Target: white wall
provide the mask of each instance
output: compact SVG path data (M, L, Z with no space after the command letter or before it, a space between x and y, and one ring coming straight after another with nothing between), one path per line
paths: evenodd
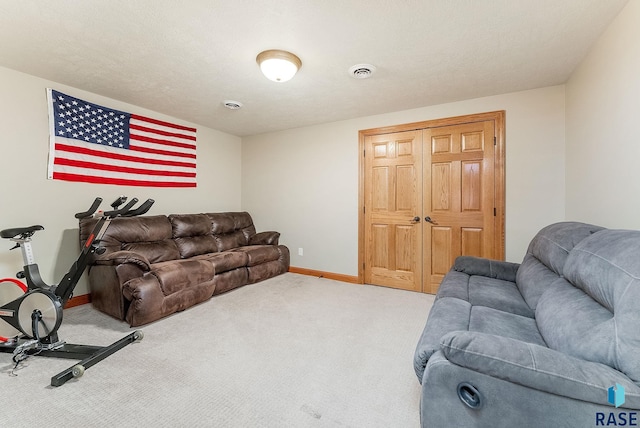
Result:
M293 266L357 276L358 176L358 130L496 110L506 110L506 169L507 175L506 260L520 261L531 238L543 225L564 219L564 133L564 85L392 113L249 137L243 139L185 122L198 128L198 187L194 189L167 189L127 188L46 180L48 125L45 88L51 87L100 104L166 120L181 121L163 115L0 67L0 91L4 103L0 103L0 145L2 149L0 229L23 225L42 224L46 230L38 234L34 246L44 279L49 282L56 282L77 255L77 224L72 214L83 209L98 195L109 201L121 194L156 199L156 204L150 213L195 212L245 209L252 213L258 230L277 230L282 233L281 242L291 247ZM13 276L21 265L20 253L0 249L0 277ZM76 290L76 296L88 292L83 281ZM304 257L296 255L299 247L304 248Z
M293 266L357 276L358 176L358 130L496 110L506 110L506 259L520 261L532 236L545 224L566 219L586 221L610 227L640 228L640 167L640 148L636 131L640 110L640 26L640 1L632 0L604 33L566 85L470 100L248 137L240 138L79 90L0 67L0 161L0 229L41 223L47 229L37 235L34 247L46 282L57 281L77 254L77 224L72 214L85 208L98 195L109 201L120 194L156 199L152 213L219 211L245 209L252 213L258 230L275 229L282 233L281 242L291 247ZM127 188L46 180L48 125L45 88L50 87L115 108L198 127L198 187L194 189L165 189ZM9 252L0 248L0 277L13 276L22 263L19 251ZM80 283L75 295L87 293L86 284ZM304 248L304 257L296 255L299 247ZM0 241L8 250L10 242Z
M153 198L156 202L149 214L161 214L237 210L241 208L240 192L241 142L240 138L66 86L0 67L0 160L0 229L41 224L46 229L36 234L33 246L42 276L49 283L57 283L79 253L77 222L73 215L88 208L95 197L102 196L104 207L122 193L142 200ZM160 189L63 182L47 180L47 159L49 148L46 87L53 88L77 97L109 107L183 124L197 128L197 189ZM22 265L21 252L17 250L9 252L12 242L0 239L0 278L13 277ZM89 293L84 279L75 290L75 295Z
M506 109L506 259L521 262L531 237L543 226L564 219L565 184L564 179L565 100L564 85L546 88L465 101L247 137L242 139L242 207L253 215L258 230L274 229L282 233L281 242L290 247L292 266L357 276L358 214L358 130ZM298 256L297 248L304 248L304 256Z
M640 141L639 137L640 109L640 28L640 0L631 0L599 39L567 84L567 163L566 172L567 190L566 209L568 217L613 228L625 228L640 229Z

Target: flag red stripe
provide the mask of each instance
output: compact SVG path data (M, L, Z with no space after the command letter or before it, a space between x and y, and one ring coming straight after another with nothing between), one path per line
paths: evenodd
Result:
M195 145L186 143L181 143L172 141L157 139L150 137L143 136L134 134L130 134L130 139L135 140L148 142L160 144L164 145L169 146L184 148L193 150L197 149Z
M196 136L169 132L158 129L145 127L140 125L130 124L129 128L145 132L154 133L160 135L180 138L188 140L196 141Z
M134 151L154 154L161 155L165 155L179 157L195 159L197 154L182 153L163 150L153 149L145 147L135 146L130 145L128 150Z
M141 116L135 114L131 114L131 118L137 120L155 124L185 131L196 132L196 128L193 128L180 125L162 121Z
M96 170L100 170L118 172L136 174L161 176L174 177L196 177L195 173L175 171L163 171L126 167L122 167L91 162L81 161L57 157L54 162L56 165L60 165L76 167Z
M55 172L53 174L53 179L78 182L120 185L136 186L155 187L196 187L196 182L161 182L141 180L133 180L102 177L65 173Z
M173 161L154 159L150 159L108 152L96 151L84 148L60 143L55 143L55 151L63 151L89 155L118 160L135 162L158 165L175 166L179 167L196 168L196 163Z

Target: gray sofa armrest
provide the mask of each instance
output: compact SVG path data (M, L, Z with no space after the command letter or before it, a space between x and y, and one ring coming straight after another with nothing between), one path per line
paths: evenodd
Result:
M625 387L625 399L624 408L640 409L640 387L622 373L606 365L583 360L568 355L542 346L532 344L509 338L482 333L463 331L457 331L446 334L441 340L441 352L452 363L497 378L545 392L602 405L608 405L608 389L617 383Z
M256 233L249 238L249 245L278 245L278 242L280 234L279 232L271 231L266 231L264 232Z
M521 264L483 258L468 256L461 256L456 258L454 263L453 270L471 275L476 275L508 281L515 282L516 280L516 274Z
M438 300L430 310L426 324L416 347L413 364L417 379L422 383L425 368L430 357L441 348L440 340L444 335L453 331L468 329L471 306L468 302L455 298L444 297Z
M100 265L115 266L128 263L134 264L141 268L144 271L150 271L150 263L146 257L140 254L130 251L117 251L108 254L105 256L95 260L93 264Z

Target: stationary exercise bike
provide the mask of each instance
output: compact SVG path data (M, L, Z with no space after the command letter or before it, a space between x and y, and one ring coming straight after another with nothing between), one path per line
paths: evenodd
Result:
M145 214L155 202L149 199L133 210L139 199L134 198L125 205L127 197L121 196L111 204L112 210L101 213L97 211L103 199L96 198L88 211L75 214L78 219L94 217L98 219L90 235L83 244L81 253L68 271L57 285L48 285L42 280L31 246L32 237L36 232L45 229L39 225L0 230L0 237L11 240L16 243L12 249L21 248L24 262L24 270L17 273L17 278L26 280L27 285L16 279L10 278L0 279L0 352L13 353L14 368L31 355L76 359L83 360L51 378L51 386L60 386L70 379L82 376L85 370L126 346L143 338L142 331L136 330L113 344L104 347L69 344L59 339L57 332L63 320L63 309L94 253L101 254L106 250L99 243L112 220L117 217L131 217Z

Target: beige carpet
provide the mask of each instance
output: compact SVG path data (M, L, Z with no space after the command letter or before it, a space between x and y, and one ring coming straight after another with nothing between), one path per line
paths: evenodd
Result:
M15 376L9 375L13 367L10 354L0 353L0 427L327 427L419 427L419 406L420 388L412 366L413 353L433 301L433 296L379 287L357 285L289 273L218 296L200 305L141 328L145 336L141 342L132 344L87 370L83 376L57 388L49 386L51 377L77 361L31 356ZM84 305L66 310L59 337L69 343L106 346L133 331L127 325Z

